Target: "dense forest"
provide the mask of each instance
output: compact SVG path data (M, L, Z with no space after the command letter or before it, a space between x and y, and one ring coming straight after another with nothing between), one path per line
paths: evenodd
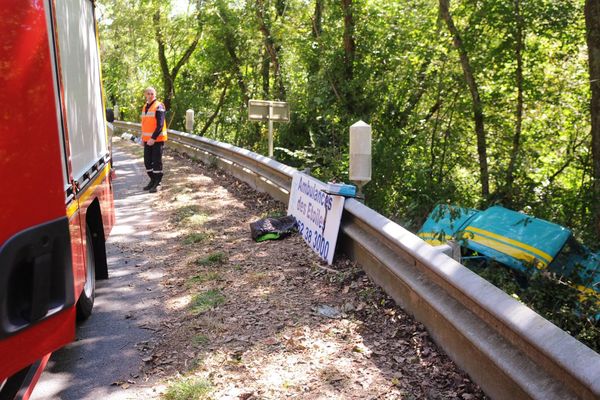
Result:
M266 125L247 121L248 99L287 100L292 111L290 124L276 124L275 159L300 168L308 167L319 178L348 181L348 126L362 119L373 127L373 180L365 186L366 204L414 231L438 202L483 208L495 203L567 226L587 245L598 248L600 235L600 0L403 0L160 0L99 0L98 9L105 92L110 105L118 104L123 120L137 121L144 87L154 85L168 109L169 127L183 131L186 108L196 112L195 133L267 154Z

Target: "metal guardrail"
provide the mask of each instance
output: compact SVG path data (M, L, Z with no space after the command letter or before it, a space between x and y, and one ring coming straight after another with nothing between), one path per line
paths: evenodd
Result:
M412 233L353 199L347 199L341 225L341 239L338 245L352 259L403 308L425 325L437 344L493 399L600 399L600 355L451 258L439 252ZM169 130L169 147L225 169L257 190L265 192L287 204L292 176L295 169L258 154L227 144L185 133ZM115 122L116 132L139 132L139 124Z

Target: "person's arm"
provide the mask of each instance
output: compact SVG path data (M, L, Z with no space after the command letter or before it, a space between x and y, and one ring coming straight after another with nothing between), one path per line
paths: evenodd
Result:
M161 104L157 106L155 113L155 117L157 121L156 129L155 130L152 136L152 140L156 140L161 133L162 131L163 125L165 121L165 110L164 106Z

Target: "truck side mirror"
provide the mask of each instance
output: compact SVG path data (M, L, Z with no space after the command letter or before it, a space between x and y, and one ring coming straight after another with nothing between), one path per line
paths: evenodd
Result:
M109 109L111 108L107 109L106 110L106 119L107 121L112 123L115 120L114 113L113 109Z

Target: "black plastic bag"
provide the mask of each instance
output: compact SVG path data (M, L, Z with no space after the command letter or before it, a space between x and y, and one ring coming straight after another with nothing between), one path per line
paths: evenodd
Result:
M252 239L258 242L266 240L276 240L284 238L293 232L296 228L296 220L294 216L290 215L285 217L275 218L266 218L250 223L251 235Z

